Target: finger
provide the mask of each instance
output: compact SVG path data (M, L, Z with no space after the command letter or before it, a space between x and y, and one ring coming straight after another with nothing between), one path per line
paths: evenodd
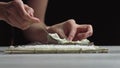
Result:
M93 30L92 25L83 25L83 30L85 30L85 31L81 33L85 33L88 37L91 36L92 36L93 32ZM85 27L85 28L84 29L84 27Z
M92 36L93 32L92 26L90 25L77 25L77 31L76 35L74 39L75 41L84 39L89 37Z
M92 36L93 32L93 30L91 25L86 25L88 26L87 31L88 32L78 33L78 35L77 35L79 40L85 39L91 36Z
M34 10L30 7L28 5L24 5L26 11L30 16L34 16Z
M87 24L79 25L77 23L77 27L81 30L78 31L83 32L89 31L88 30L89 28L91 32L92 30L92 25Z
M26 15L28 13L25 11L24 4L22 1L23 0L14 0L13 3L15 6L16 7L17 7L21 14L22 15Z
M88 31L88 27L85 25L77 25L77 33L84 33Z
M78 39L75 40L80 40L88 38L88 35L85 33L79 33L77 36Z
M57 32L60 37L60 38L64 39L65 38L66 39L67 38L64 32L65 31L59 30Z
M22 17L21 18L32 23L40 23L40 19L35 17L34 18L32 11L29 11L27 12L31 14L29 15L22 15L20 14L18 15Z
M27 12L24 7L24 5L22 1L23 0L16 0L18 3L20 9L21 7L21 10L22 14L21 14L24 19L29 20L34 23L40 22L40 20L38 18L34 17L33 16L34 10L31 8L27 6L25 6L29 8L28 13ZM30 16L29 14L30 12ZM31 15L32 15L32 16L31 17Z
M93 34L93 30L92 25L88 25L88 31L87 32L88 36L92 36Z
M24 16L20 14L19 14L22 19L31 24L36 23L40 23L40 19L37 18L33 16L28 15Z
M76 30L77 31L75 27L71 27L71 30L67 39L71 41L72 41L76 34Z
M16 5L17 12L20 12L17 14L21 15L21 18L25 18L24 19L29 21L33 23L36 23L41 21L37 18L32 16L31 17L32 13L31 14L30 16L26 11L24 7L24 5L22 1L23 0L13 0L16 2L12 2ZM30 10L31 12L33 11L31 10Z
M29 21L32 23L40 23L40 19L39 19L35 17L29 17Z
M68 28L67 27L68 31L68 38L67 39L71 41L72 41L75 36L77 30L76 29L76 23L74 19L71 19L66 22L66 25Z

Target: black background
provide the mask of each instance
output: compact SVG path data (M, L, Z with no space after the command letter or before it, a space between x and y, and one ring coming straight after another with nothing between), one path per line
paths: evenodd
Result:
M120 19L119 2L111 1L102 1L82 0L49 0L49 1L46 14L46 23L47 25L51 25L56 24L60 22L65 21L72 18L73 19L75 19L78 24L91 24L93 26L94 32L93 36L89 38L89 40L94 42L97 45L120 45L120 27L119 23L120 23L119 19ZM21 31L17 30L16 29L13 33L12 31L14 30L9 25L3 22L0 22L0 45L7 44L11 44L11 43L10 39L15 35L15 38L19 39L19 42L23 40L23 38L21 36ZM16 33L17 34L13 34L15 31ZM6 1L8 0L3 0Z
M99 45L119 45L120 43L120 29L119 31L120 24L119 26L120 20L119 22L120 17L119 10L119 6L118 2L108 1L95 1L87 0L89 1L81 0L49 0L49 2L46 15L46 23L47 25L51 25L67 20L73 18L71 19L75 19L78 24L90 24L92 25L94 29L94 33L92 37L88 38L96 44Z

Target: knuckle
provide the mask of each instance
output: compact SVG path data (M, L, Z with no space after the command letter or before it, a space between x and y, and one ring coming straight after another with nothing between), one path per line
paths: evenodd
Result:
M33 8L32 8L25 4L26 5L24 5L27 10L33 12L34 12Z
M34 11L32 8L31 8L28 8L28 13L32 13L33 15Z
M91 28L93 26L91 24L87 24L89 25L87 26Z
M72 24L76 24L76 21L73 19L69 19L67 22L67 23Z
M33 8L30 8L30 10L33 14L34 12Z
M85 25L88 29L92 29L92 25L91 24L87 24Z
M76 21L74 19L70 19L67 21Z
M33 8L29 7L30 10L33 11L34 11Z

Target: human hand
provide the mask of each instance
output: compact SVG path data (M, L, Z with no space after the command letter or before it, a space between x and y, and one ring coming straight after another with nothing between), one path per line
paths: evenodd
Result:
M33 23L31 27L24 31L28 40L31 41L35 41L43 43L49 43L48 40L48 34L44 31L46 30L50 33L57 33L61 38L65 38L71 41L75 41L84 39L89 37L93 34L93 30L91 25L82 25L76 24L75 20L71 19L71 20L66 21L59 24L54 25L49 27L46 26L42 23L38 23L34 24Z
M34 16L33 12L34 14L34 10L30 7L24 4L23 4L22 0L13 0L13 1L6 3L2 11L3 11L2 18L2 19L12 26L15 27L19 28L23 30L24 30L30 27L31 24L36 23L41 21L37 18L35 17Z
M48 32L53 33L58 33L61 38L66 38L71 41L75 41L84 39L89 37L92 36L93 32L93 29L91 25L82 25L76 24L75 20L71 19L71 20L66 21L59 24L54 25L49 27L48 30Z

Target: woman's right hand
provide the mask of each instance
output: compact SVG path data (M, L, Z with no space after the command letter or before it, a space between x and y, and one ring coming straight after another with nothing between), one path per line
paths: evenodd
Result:
M24 30L30 27L31 25L31 24L40 22L40 20L38 18L34 17L34 10L30 7L27 5L23 4L22 0L14 0L12 1L7 3L6 2L2 8L2 15L1 13L2 17L2 20L6 21L7 23L14 27L16 27L20 29Z

